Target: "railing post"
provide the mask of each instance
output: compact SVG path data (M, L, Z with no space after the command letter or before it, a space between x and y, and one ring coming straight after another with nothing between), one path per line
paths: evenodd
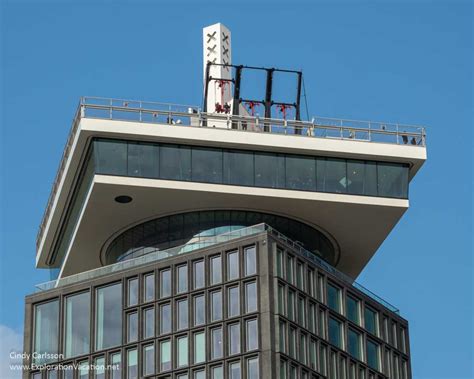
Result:
M113 118L112 109L113 105L113 101L111 98L109 104L110 104L109 113L109 118L111 119Z

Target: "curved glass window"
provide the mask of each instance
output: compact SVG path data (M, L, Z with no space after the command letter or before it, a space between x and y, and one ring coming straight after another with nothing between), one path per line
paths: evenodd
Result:
M335 249L327 237L321 232L301 222L283 217L265 213L246 211L222 210L212 210L208 211L199 211L173 215L159 218L132 227L114 239L108 248L105 255L105 263L109 264L137 257L152 252L169 249L173 247L185 245L184 249L191 251L194 244L201 244L211 237L261 223L265 223L269 225L298 243L307 250L312 252L334 265L337 260Z

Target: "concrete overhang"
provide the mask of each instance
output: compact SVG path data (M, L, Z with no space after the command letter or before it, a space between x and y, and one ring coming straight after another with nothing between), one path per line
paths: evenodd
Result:
M352 276L359 273L399 219L408 206L407 200L269 189L194 183L175 182L150 179L108 177L96 175L77 230L63 273L68 274L83 270L88 260L93 258L74 251L74 246L89 246L87 241L81 238L83 231L88 230L89 236L85 239L96 240L99 250L88 250L98 256L100 248L112 234L142 220L168 213L198 209L237 208L254 209L289 216L320 227L333 235L341 246L341 260L338 267ZM45 230L39 244L36 260L37 267L47 268L47 261L52 251L71 200L74 186L91 140L96 137L143 141L151 141L288 153L406 163L410 165L410 181L426 160L426 148L422 146L400 145L349 140L345 140L231 130L216 128L182 126L101 119L82 118L71 145L71 152L67 158L49 216L45 221ZM133 206L129 207L130 216L119 217L110 212L116 208L116 204L107 205L106 194L113 200L113 194L129 190L134 199ZM140 196L149 199L178 198L179 202L170 202L174 207L145 206L142 213L139 207ZM100 219L106 225L114 225L98 236L99 229L86 229ZM95 220L89 220L93 205L97 214ZM347 259L343 259L343 254L354 257L354 261L349 264ZM78 257L86 258L79 262L74 262ZM344 246L343 239L351 242ZM119 182L108 183L113 179Z

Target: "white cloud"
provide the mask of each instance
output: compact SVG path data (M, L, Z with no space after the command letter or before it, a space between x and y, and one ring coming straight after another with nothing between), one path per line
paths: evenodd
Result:
M11 369L11 365L22 364L21 358L12 358L13 353L23 353L23 335L12 329L4 325L0 325L0 378L11 379L21 378L22 374L21 369Z

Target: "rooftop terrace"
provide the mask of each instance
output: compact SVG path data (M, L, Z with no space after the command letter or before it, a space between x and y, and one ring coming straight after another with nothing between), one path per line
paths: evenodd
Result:
M228 114L202 113L199 107L195 106L117 99L90 97L82 97L79 103L47 204L39 229L36 242L38 248L44 233L65 169L79 126L80 120L84 118L127 121L151 124L169 125L173 127L208 128L216 127L220 129L226 129L230 132L265 133L284 135L290 135L295 137L325 139L375 143L379 144L404 145L408 148L424 147L426 142L425 128L420 126L368 121L348 120L318 117L314 117L309 121L304 121L262 118L258 116L237 116Z

